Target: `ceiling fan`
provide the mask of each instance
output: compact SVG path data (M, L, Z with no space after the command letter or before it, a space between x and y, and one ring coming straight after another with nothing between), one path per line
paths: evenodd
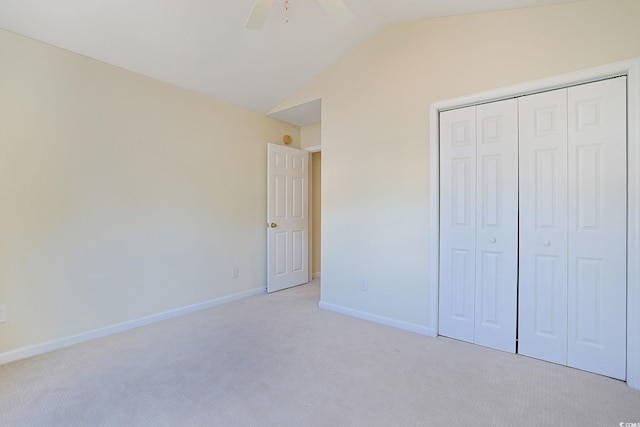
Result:
M354 15L344 3L343 0L317 0L320 4L333 19L335 21L340 24L346 23L352 19ZM247 29L256 30L261 29L266 19L268 12L272 5L274 0L255 0L251 13L245 25ZM285 1L285 9L288 9L288 1Z

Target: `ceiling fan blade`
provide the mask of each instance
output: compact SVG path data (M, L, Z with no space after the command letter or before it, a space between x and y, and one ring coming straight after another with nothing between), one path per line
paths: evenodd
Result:
M248 29L254 30L258 30L262 28L273 2L273 0L255 0L253 7L245 26Z
M344 24L350 21L354 16L354 15L344 3L343 0L318 0L322 6L333 19L336 22L340 24Z

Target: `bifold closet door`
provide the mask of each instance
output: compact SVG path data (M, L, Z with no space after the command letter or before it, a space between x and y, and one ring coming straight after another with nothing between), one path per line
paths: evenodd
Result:
M567 88L523 97L519 101L519 183L520 187L519 272L519 306L518 353L560 364L566 364L567 330L567 178Z
M519 302L518 353L621 379L626 377L626 88L626 78L617 78L520 98L519 102L520 118L520 153Z
M515 352L517 289L517 149L517 104L514 99L441 113L440 120L441 213L440 218L440 334L454 338L510 352Z
M511 352L516 351L517 284L518 236L518 126L517 101L513 99L485 104L476 107L477 134L476 163L477 174L476 191L476 274L475 299L475 343L485 346Z
M626 376L626 202L627 195L626 122L626 76L604 81L568 88L569 130L568 134L569 206L568 239L568 334L567 365L624 380Z
M439 317L439 334L469 342L474 342L475 304L475 274L476 193L476 107L469 107L440 113L440 120L440 264Z

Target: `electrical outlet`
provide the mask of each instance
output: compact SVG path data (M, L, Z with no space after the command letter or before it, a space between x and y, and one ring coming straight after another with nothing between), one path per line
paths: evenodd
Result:
M369 290L368 289L368 281L366 278L362 278L361 280L360 278L360 290L365 291Z
M238 267L233 267L232 270L231 275L232 279L237 279L239 276L239 271Z
M6 322L6 305L2 304L4 305L0 305L0 323L2 323Z

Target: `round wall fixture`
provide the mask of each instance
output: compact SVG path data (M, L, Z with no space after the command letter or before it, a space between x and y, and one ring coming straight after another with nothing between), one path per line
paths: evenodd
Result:
M288 145L291 144L292 140L291 136L287 134L283 136L283 142Z

